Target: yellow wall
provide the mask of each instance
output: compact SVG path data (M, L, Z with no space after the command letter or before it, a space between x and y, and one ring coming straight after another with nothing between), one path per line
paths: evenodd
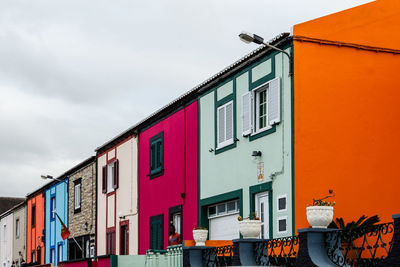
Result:
M371 3L298 25L294 26L294 55L295 59L294 72L295 160L295 219L296 229L308 227L305 209L312 202L312 198L320 198L327 194L328 189L334 189L336 196L335 217L344 217L345 221L354 220L363 214L370 216L379 214L383 222L391 221L391 214L400 213L400 58L399 52L387 53L342 46L321 44L301 40L300 36L304 37L394 49L400 49L399 27L400 23L400 0L379 0Z

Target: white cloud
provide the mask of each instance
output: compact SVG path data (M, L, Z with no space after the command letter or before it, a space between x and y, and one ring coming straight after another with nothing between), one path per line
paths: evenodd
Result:
M43 173L57 176L94 153L94 149L140 120L257 47L241 43L236 36L243 30L254 32L268 39L291 28L294 24L370 1L328 0L304 0L260 1L256 0L184 1L170 0L164 1L98 1L2 0L0 4L0 179L0 195L11 195L22 196L34 190L44 182L38 177Z

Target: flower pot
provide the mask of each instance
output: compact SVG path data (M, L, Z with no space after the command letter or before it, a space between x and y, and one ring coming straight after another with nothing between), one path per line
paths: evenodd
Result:
M244 239L257 238L258 238L261 232L261 227L262 225L260 220L241 220L243 221L239 221L239 230L242 235Z
M200 229L194 229L193 232L193 237L195 241L196 244L194 245L199 246L205 246L205 242L207 239L208 234L208 230Z
M333 207L331 206L309 206L311 207L307 207L307 219L312 228L327 228L330 223L332 222L333 218Z

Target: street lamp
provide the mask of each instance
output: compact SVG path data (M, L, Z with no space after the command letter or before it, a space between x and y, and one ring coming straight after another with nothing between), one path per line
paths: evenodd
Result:
M55 181L63 182L67 184L68 184L65 180L61 180L57 178L52 177L54 176L48 175L41 175L41 178L45 180L48 179L57 180Z
M289 59L289 76L292 76L293 74L292 66L293 64L292 58L290 54L283 50L277 47L265 42L263 38L255 34L250 33L246 32L243 31L243 32L239 34L239 38L244 42L247 43L251 43L262 44L270 48L280 52L286 55Z

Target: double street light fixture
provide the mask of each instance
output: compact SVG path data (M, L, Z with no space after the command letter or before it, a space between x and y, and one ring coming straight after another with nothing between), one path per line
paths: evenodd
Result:
M266 46L270 48L280 52L286 55L289 59L289 76L292 76L293 74L293 61L291 55L287 52L281 49L266 42L264 42L264 39L258 35L246 32L243 32L239 34L239 37L242 41L246 43L250 43L261 44Z
M63 182L67 184L68 184L65 180L61 180L57 178L52 177L54 176L48 175L41 175L41 178L45 180L49 179L54 180L61 182Z

